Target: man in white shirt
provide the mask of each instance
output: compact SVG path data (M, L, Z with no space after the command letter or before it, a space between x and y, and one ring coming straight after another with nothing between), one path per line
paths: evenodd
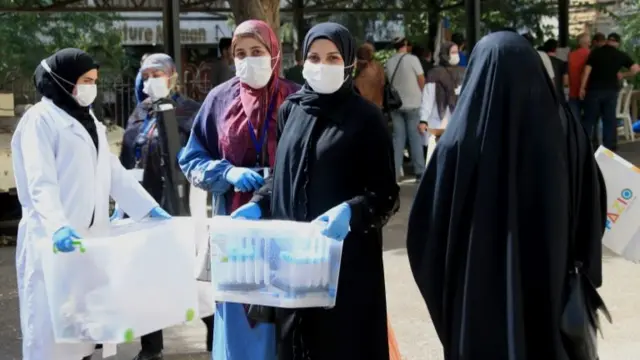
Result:
M408 52L408 41L404 38L399 38L394 41L396 52L387 62L385 68L386 75L390 83L397 91L402 102L402 107L391 112L393 127L394 155L397 178L401 177L405 146L408 139L409 149L415 175L419 180L425 168L422 137L416 130L420 121L420 109L422 92L425 82L424 72L418 58Z

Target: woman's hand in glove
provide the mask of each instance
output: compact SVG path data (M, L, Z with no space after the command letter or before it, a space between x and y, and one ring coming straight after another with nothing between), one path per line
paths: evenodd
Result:
M350 229L351 209L347 203L343 203L334 207L318 217L313 221L316 223L322 224L324 227L322 234L330 238L340 241L344 240L348 234Z
M257 190L264 185L264 180L262 176L256 172L248 168L240 167L232 167L225 172L224 176L226 180L236 188L243 192L249 192Z
M258 204L254 202L248 202L248 203L240 207L231 213L230 218L242 218L252 220L256 220L260 219L262 215L261 210Z
M54 234L52 239L54 243L55 250L63 252L71 252L75 250L75 246L79 244L78 240L82 237L71 227L66 226L57 230Z

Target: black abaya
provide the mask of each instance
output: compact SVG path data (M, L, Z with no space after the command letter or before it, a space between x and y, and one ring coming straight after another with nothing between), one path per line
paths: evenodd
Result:
M428 307L447 360L568 360L560 335L560 316L564 306L569 258L569 238L576 237L578 259L584 263L586 274L597 287L601 284L601 238L604 230L606 191L586 134L578 122L562 106L536 52L522 37L510 32L501 32L484 37L474 48L457 108L444 135L440 140L419 187L409 218L407 249L414 277Z
M278 112L278 144L273 175L268 183L255 197L266 217L302 221L311 221L336 205L347 202L352 209L351 230L344 243L336 304L332 309L313 308L296 310L278 309L278 355L280 360L387 360L389 355L387 336L386 302L382 253L382 228L398 207L399 189L395 181L391 138L380 110L354 91L348 69L344 72L347 79L341 89L331 95L321 95L313 92L308 85L285 101ZM346 29L336 24L325 23L313 28L305 40L305 53L316 38L328 38L336 44L346 64L353 63L355 52L352 39Z

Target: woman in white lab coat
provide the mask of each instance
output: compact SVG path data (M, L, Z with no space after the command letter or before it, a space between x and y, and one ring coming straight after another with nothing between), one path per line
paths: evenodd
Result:
M16 261L24 360L75 360L88 359L94 350L94 344L55 344L41 264L37 247L39 243L51 241L58 251L69 252L74 250L74 240L87 234L90 229L93 234L109 225L109 196L113 197L132 218L138 220L148 216L162 218L169 217L133 177L125 171L116 157L110 153L105 127L94 116L90 108L96 96L96 83L98 76L98 66L89 55L79 49L64 49L42 61L35 72L34 79L37 90L44 98L26 112L20 121L12 139L12 157L18 195L22 208L22 218L19 225L16 256Z

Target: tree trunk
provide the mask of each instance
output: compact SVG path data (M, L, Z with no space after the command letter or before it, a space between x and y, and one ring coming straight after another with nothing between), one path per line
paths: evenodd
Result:
M227 0L233 12L236 26L244 21L252 19L262 20L268 23L277 35L279 35L280 19L279 20L280 0Z

